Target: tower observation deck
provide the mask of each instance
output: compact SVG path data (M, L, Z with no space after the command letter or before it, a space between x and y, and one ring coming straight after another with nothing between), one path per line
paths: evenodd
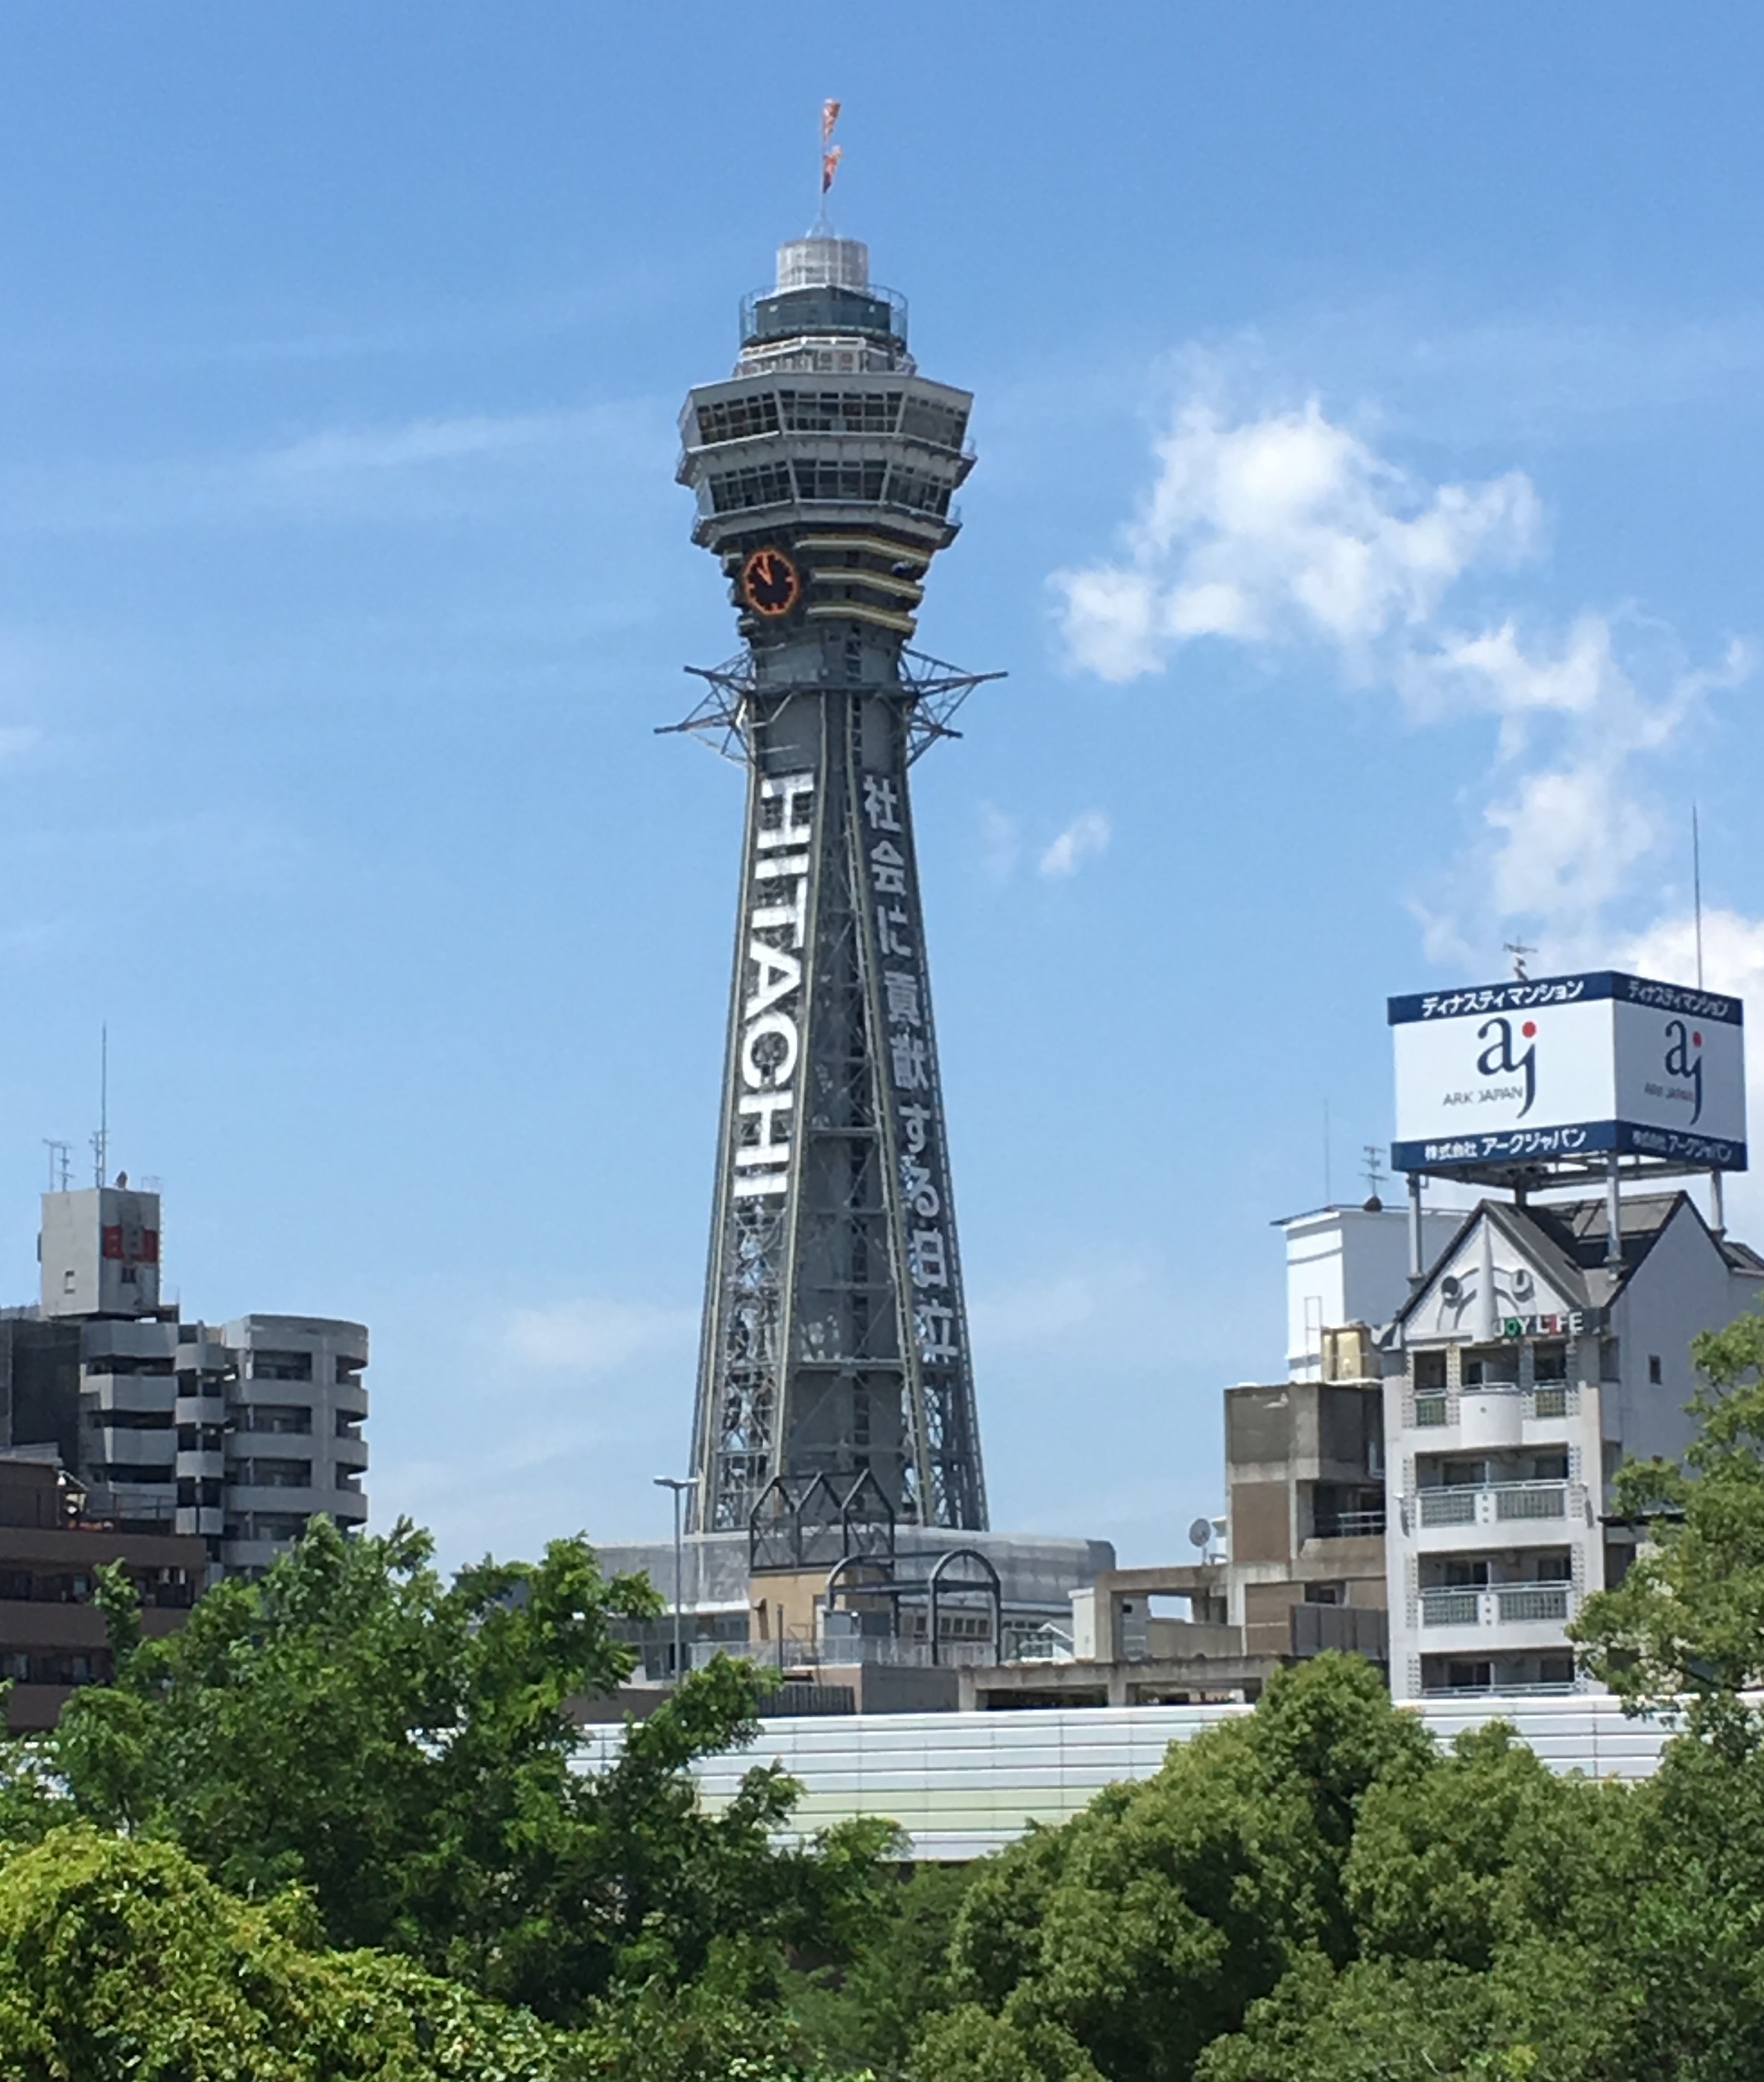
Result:
M969 470L969 394L921 377L908 351L905 301L869 281L867 247L855 240L813 234L779 248L777 284L743 301L741 355L731 378L694 389L682 411L679 479L696 495L694 540L716 556L728 582L743 649L703 678L705 698L681 726L711 736L747 773L746 820L694 1439L693 1525L702 1532L744 1529L770 1506L838 1515L885 1509L905 1522L983 1530L986 1508L908 790L908 770L978 680L908 649L931 560L958 532L952 499Z

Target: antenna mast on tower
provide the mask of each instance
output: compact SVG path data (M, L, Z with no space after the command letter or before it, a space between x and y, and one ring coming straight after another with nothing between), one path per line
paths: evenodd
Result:
M107 1181L108 1148L108 1024L101 1024L100 1119L99 1127L91 1138L95 1168L94 1185L101 1188Z

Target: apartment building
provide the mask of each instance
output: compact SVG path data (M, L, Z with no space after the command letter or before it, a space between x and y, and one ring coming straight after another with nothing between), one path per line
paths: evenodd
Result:
M1620 1579L1633 1551L1634 1530L1608 1522L1610 1481L1624 1457L1680 1456L1690 1439L1691 1340L1749 1309L1764 1288L1764 1259L1710 1228L1687 1194L1682 1191L1623 1196L1614 1238L1606 1198L1523 1204L1485 1200L1467 1216L1395 1317L1386 1338L1386 1454L1391 1495L1385 1537L1393 1693L1398 1698L1578 1688L1567 1628L1584 1598Z
M1384 1358L1377 1335L1411 1294L1409 1216L1383 1207L1374 1198L1361 1206L1327 1206L1281 1220L1286 1258L1287 1378L1280 1381L1240 1384L1225 1391L1229 1622L1241 1629L1247 1654L1285 1658L1335 1647L1353 1649L1382 1663L1387 1652ZM1442 1248L1457 1232L1460 1216L1429 1209L1423 1215L1424 1247Z
M208 1578L210 1559L202 1540L167 1531L130 1532L91 1519L83 1495L49 1448L40 1456L0 1452L0 1680L6 1681L6 1723L14 1733L52 1726L73 1688L112 1675L106 1625L93 1595L99 1568L120 1562L132 1579L141 1605L142 1631L148 1638L163 1635L180 1625Z
M186 1320L161 1301L161 1200L120 1177L114 1186L45 1194L40 1241L40 1291L37 1305L0 1317L0 1404L7 1446L50 1446L83 1488L87 1516L131 1534L179 1534L201 1539L215 1572L258 1574L321 1512L348 1529L365 1523L368 1330L358 1323L305 1316L252 1313L217 1325Z

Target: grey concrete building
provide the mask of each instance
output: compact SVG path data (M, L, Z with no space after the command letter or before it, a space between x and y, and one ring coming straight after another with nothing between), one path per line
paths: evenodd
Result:
M251 1313L218 1325L187 1319L160 1300L160 1200L157 1193L130 1189L121 1177L115 1186L44 1195L38 1304L0 1314L0 1446L50 1448L85 1492L87 1517L125 1532L199 1536L216 1572L258 1574L321 1512L348 1530L365 1523L367 1329L357 1323L306 1316Z

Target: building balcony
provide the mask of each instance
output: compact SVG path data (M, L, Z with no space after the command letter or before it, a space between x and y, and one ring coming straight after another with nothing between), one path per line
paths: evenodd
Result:
M1593 1688L1576 1671L1572 1654L1564 1643L1504 1647L1487 1638L1450 1646L1445 1653L1424 1652L1420 1658L1420 1694L1426 1698L1474 1698L1488 1696L1558 1696L1585 1692ZM1446 1644L1427 1642L1425 1649L1433 1652Z
M1422 1628L1546 1625L1559 1632L1569 1617L1572 1593L1568 1583L1530 1583L1504 1585L1429 1587L1419 1593Z
M1384 1509L1377 1509L1319 1513L1312 1537L1315 1540L1358 1540L1383 1536L1386 1528L1386 1514Z
M1539 1384L1517 1393L1518 1413L1522 1427L1542 1422L1559 1422L1580 1415L1582 1392L1580 1384L1557 1382ZM1474 1396L1477 1390L1460 1392L1437 1389L1416 1391L1409 1400L1407 1425L1411 1429L1456 1431L1460 1422L1462 1393Z
M1437 1551L1462 1545L1462 1528L1499 1527L1507 1543L1538 1539L1560 1544L1568 1523L1584 1518L1587 1507L1585 1486L1561 1480L1530 1480L1466 1486L1427 1487L1402 1500L1402 1528L1424 1550Z

